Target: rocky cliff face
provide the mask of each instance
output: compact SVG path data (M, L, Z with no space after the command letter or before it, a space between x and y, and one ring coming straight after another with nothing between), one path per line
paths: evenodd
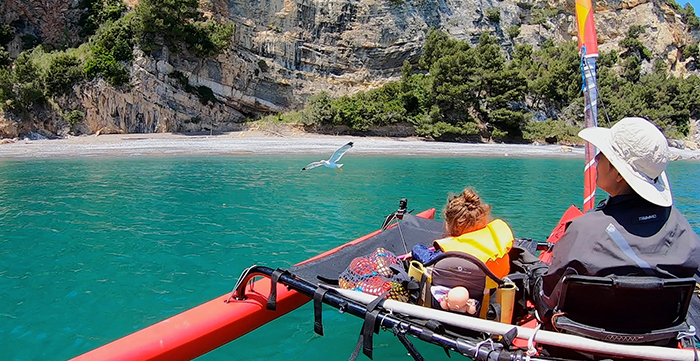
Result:
M498 37L506 53L512 50L513 43L505 34L510 26L520 26L521 32L514 42L538 45L544 39L552 39L556 42L572 40L576 35L573 0L453 0L212 0L201 5L208 15L232 21L236 26L231 46L218 56L208 60L171 53L166 49L152 57L138 54L131 71L131 86L126 89L116 89L99 80L75 87L76 99L64 100L64 107L84 109L86 114L83 132L169 132L174 131L231 130L246 116L301 108L308 96L324 91L336 96L376 87L399 76L404 61L417 62L429 27L441 28L458 38L475 41L482 32L489 31ZM615 49L631 25L643 25L648 31L640 38L655 55L669 58L672 71L678 75L688 72L680 61L680 49L692 42L697 43L700 33L688 33L679 16L664 2L649 0L608 0L595 2L595 18L601 50ZM26 32L33 32L46 42L59 44L75 16L75 3L68 0L7 0L0 5L0 16L6 23L22 21ZM184 75L192 87L207 87L217 100L203 105L198 97L178 87L172 76L175 71ZM532 25L533 9L544 7L553 15L544 24ZM497 24L485 17L487 9L498 9L500 20Z
M32 38L43 43L56 45L71 44L78 40L77 31L74 26L81 13L76 8L76 0L3 0L0 4L0 23L11 24L19 33L9 45L10 56L16 57L21 51L23 41L32 41Z

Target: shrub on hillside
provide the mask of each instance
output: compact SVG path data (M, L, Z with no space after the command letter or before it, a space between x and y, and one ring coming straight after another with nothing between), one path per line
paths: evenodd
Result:
M85 64L85 72L88 77L102 76L111 84L117 86L127 83L129 79L129 70L121 62L130 62L133 58L134 34L131 16L127 16L114 22L109 22L103 25L91 39L91 54Z
M520 26L514 25L512 26L510 26L507 30L508 37L511 39L513 39L520 35L521 30Z
M18 113L28 111L30 107L45 100L43 91L44 87L37 67L32 60L29 53L23 52L15 61L12 71L4 74L3 86L3 109Z
M323 92L313 96L307 100L305 109L302 115L302 124L309 126L314 126L331 124L334 115L333 110L332 101L330 97L327 93Z
M198 0L143 0L136 6L135 15L135 30L142 48L147 51L158 48L161 42L171 47L176 48L182 44L199 56L210 56L218 53L226 47L233 33L233 24L221 24L211 20L205 21L203 14L198 9L199 4Z
M560 120L547 119L543 121L531 121L526 124L523 133L523 138L527 140L550 143L565 142L565 143L574 144L581 142L577 135L581 128L575 126L571 126Z
M43 75L43 80L46 87L46 91L47 95L52 96L64 94L71 90L72 86L77 82L82 79L84 74L82 64L76 57L65 54L60 54L51 60L48 68Z
M122 65L110 54L99 52L97 52L86 61L85 70L86 75L91 78L100 75L109 83L115 86L126 84L129 80L129 71Z
M0 46L0 68L6 68L10 66L12 62L11 57L10 59L9 53L2 48Z
M14 102L14 98L13 83L11 77L12 75L9 68L0 68L0 110L6 111L10 109L11 104Z
M186 37L185 41L189 46L193 52L199 56L212 56L218 54L229 44L229 40L232 36L234 31L234 24L222 24L212 21L194 23L192 27L192 32Z
M486 18L490 21L495 23L499 23L500 21L500 13L499 9L491 8L486 10Z
M100 27L104 23L118 20L127 10L127 6L120 0L79 0L78 8L83 9L83 13L78 21L78 25L81 26L80 35L83 36L89 36L94 34Z
M689 30L691 31L700 29L700 20L696 14L694 8L690 3L686 3L685 8L681 9L678 11L681 15L681 17L686 24Z
M84 112L80 110L72 110L64 113L63 117L66 122L70 125L72 126L84 120L85 116Z
M10 25L6 24L0 24L0 48L4 47L11 41L14 36L14 30Z

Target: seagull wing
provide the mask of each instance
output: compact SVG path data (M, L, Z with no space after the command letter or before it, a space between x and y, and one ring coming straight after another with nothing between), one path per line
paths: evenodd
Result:
M334 152L330 159L328 161L333 164L340 160L347 151L353 147L353 142L349 142Z
M310 163L301 169L302 171L307 170L313 169L323 165L323 161L316 161L318 162L314 162Z

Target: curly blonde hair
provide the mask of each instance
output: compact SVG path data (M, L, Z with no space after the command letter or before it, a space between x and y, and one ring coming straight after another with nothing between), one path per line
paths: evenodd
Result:
M460 195L448 195L448 201L443 211L443 218L445 222L446 231L448 235L454 237L483 228L488 224L491 210L491 206L482 202L478 194L472 188L465 188Z

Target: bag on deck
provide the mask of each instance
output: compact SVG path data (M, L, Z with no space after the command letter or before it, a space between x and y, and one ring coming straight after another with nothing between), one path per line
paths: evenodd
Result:
M387 298L403 302L407 302L409 298L409 293L407 287L409 278L404 269L403 263L391 252L381 247L370 255L365 257L358 257L352 260L347 269L340 274L338 279L338 283L341 288L354 290L379 296L383 295Z
M440 286L451 288L462 286L468 290L471 298L477 300L477 317L487 319L493 319L506 323L511 323L515 294L515 287L513 283L498 277L479 259L471 255L460 252L444 252L427 264L423 265L416 261L412 261L409 272L414 278L418 274L421 285L421 295L418 304L437 309L442 309L430 290L432 286Z

